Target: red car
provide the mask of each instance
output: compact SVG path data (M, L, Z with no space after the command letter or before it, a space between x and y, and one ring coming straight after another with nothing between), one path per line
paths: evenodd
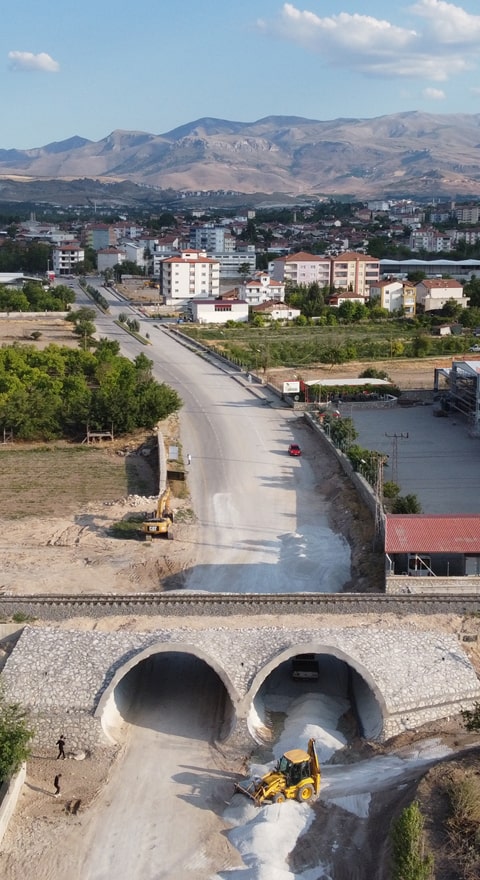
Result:
M299 445L294 443L289 445L288 451L289 455L297 457L301 455L301 449Z

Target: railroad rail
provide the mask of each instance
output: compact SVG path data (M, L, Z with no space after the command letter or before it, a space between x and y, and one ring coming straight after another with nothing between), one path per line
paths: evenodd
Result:
M244 616L254 616L260 614L387 614L443 614L480 615L480 595L472 594L391 595L354 593L342 594L299 593L293 594L259 594L165 592L161 593L53 595L47 594L9 596L4 594L0 596L0 616L21 621L31 619L63 619L79 616L135 615L183 616L196 615L231 616L238 613Z

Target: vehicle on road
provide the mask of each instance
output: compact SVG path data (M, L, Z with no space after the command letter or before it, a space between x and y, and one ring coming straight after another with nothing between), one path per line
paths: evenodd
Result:
M293 657L291 662L292 676L293 680L315 680L319 678L319 665L314 654L304 654Z
M476 344L469 348L469 352L473 352L480 353L480 344Z
M301 449L299 445L294 443L293 443L289 445L288 452L290 456L292 456L296 457L301 456Z
M286 752L277 763L274 769L268 772L263 778L252 781L248 786L243 786L237 783L235 789L247 796L259 806L271 803L282 803L289 799L295 799L302 803L319 793L321 776L319 762L315 747L315 739L309 739L307 751L296 749Z

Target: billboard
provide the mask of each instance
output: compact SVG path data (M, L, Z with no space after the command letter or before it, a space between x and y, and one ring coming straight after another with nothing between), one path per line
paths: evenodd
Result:
M300 391L300 381L288 381L283 383L283 394L298 394Z

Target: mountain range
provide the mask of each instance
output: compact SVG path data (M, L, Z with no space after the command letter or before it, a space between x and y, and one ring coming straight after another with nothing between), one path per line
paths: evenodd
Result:
M109 193L117 201L121 192L145 190L199 191L220 190L267 194L282 193L291 196L349 196L357 198L480 196L480 114L436 115L412 111L366 119L345 118L323 121L294 117L272 116L250 123L203 118L158 135L144 132L117 130L96 142L77 136L30 150L0 149L0 200L13 199L45 189L44 185L63 182L62 192L70 194L88 189Z

